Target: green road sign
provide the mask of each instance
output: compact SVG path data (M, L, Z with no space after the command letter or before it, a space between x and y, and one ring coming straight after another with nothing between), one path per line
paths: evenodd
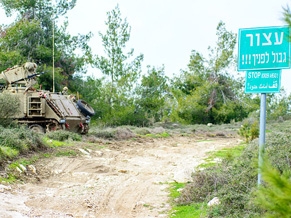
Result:
M267 27L244 29L239 29L238 52L238 71L253 70L280 69L290 68L290 41L289 43L290 28L286 26L280 27Z
M248 71L246 72L245 87L245 93L273 93L280 92L281 78L281 70L262 70L260 71Z

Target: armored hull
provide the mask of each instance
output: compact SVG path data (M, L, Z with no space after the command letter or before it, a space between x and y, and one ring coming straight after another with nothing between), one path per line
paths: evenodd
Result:
M19 111L13 118L20 123L25 124L34 131L45 132L53 131L62 129L83 134L87 133L89 129L90 117L94 115L94 110L85 101L76 99L75 96L62 93L52 93L48 91L33 89L30 85L34 83L34 78L28 76L37 74L35 70L28 72L24 64L22 67L15 67L2 72L2 79L6 79L7 84L1 93L8 93L15 96L19 99L20 105Z

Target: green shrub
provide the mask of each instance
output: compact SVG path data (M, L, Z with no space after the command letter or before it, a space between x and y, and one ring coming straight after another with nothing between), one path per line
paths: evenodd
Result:
M145 137L154 138L166 138L170 137L170 134L166 132L161 132L163 133L159 133L153 134L154 133L146 134Z
M56 153L57 158L58 157L62 157L62 156L66 157L69 156L67 157L77 156L77 152L72 150L67 150L69 151L60 151Z
M76 133L63 130L58 130L60 131L53 131L46 134L47 137L54 140L60 141L71 140L76 141L80 141L82 140L82 136L80 134Z
M145 135L150 134L150 133L149 129L145 128L138 128L134 130L135 133L139 135Z
M20 109L20 103L19 99L15 96L7 93L1 93L0 98L0 125L6 127L12 124L13 124L13 119L12 119L15 115L19 113Z
M90 131L90 135L92 135L98 138L110 139L123 140L134 138L136 137L136 133L135 133L127 126L120 126L122 127L114 128L96 129Z
M257 120L251 119L245 119L242 124L240 129L238 130L238 134L244 138L247 143L259 137L259 124Z
M103 130L97 130L93 132L91 132L91 135L93 135L98 138L113 139L114 137L114 133L112 129L105 129Z
M21 127L17 128L3 128L1 129L0 138L0 146L12 147L20 151L20 152L24 152L30 150L36 150L39 148L44 148L45 146L42 141L39 135L38 134L31 131L22 125Z
M21 126L17 128L6 128L0 127L0 164L1 166L4 162L4 161L15 158L19 155L29 153L27 152L42 150L47 148L47 146L42 140L40 135L30 130L23 126Z
M263 183L255 193L256 198L255 201L258 207L259 207L266 211L264 214L264 217L280 217L285 218L290 217L291 211L290 203L291 201L291 184L290 180L291 172L289 168L282 172L272 166L269 161L265 157L262 169L262 175Z
M5 156L9 158L10 159L17 157L19 155L19 151L17 149L5 146L1 146L0 149L1 149L0 156Z
M207 170L199 171L193 174L192 177L193 181L184 188L177 202L178 204L183 205L191 204L193 202L198 203L202 203L202 202L211 200L211 195L215 192L217 191L217 183L220 187L222 183L226 183L227 178L224 178L220 176L222 173L218 171L217 172L218 168L211 168L211 170Z
M291 143L290 126L288 131L287 128L285 132L281 130L279 131L268 133L266 136L265 153L268 157L268 158L271 163L271 165L281 172L287 171L290 168L291 164Z

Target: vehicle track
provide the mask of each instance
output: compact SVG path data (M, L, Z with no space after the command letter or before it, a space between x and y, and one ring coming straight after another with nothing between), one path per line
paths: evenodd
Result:
M46 218L59 217L126 218L167 217L171 206L168 196L168 184L173 181L184 182L191 180L191 174L197 165L202 163L208 152L226 147L238 145L239 140L235 138L214 138L201 140L196 137L175 136L167 138L136 141L116 141L106 144L79 143L73 147L80 155L75 157L57 157L41 160L35 165L37 169L37 180L31 180L24 183L12 186L12 190L0 193L5 201L0 202L0 213L5 217L42 217Z

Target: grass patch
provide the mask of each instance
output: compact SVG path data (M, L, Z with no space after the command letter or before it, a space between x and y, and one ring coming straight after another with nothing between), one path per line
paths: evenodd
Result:
M13 174L12 173L8 173L6 177L0 177L0 183L9 183L7 184L14 183L16 180L17 182L17 177Z
M198 164L198 168L206 168L214 166L218 162L224 159L230 161L235 159L235 158L240 156L246 147L247 145L244 143L230 148L226 148L216 151L210 152L208 153L208 157L204 159L205 162L199 165Z
M149 133L151 134L147 134L143 137L156 138L166 138L170 137L170 134L166 132L162 132L164 133L155 134Z
M181 183L173 182L175 183L171 183L170 186L170 197L174 199L180 196L180 190L184 188L185 187L185 183Z
M4 177L0 177L0 183L13 183L17 181L20 178L18 170L23 170L22 168L24 165L25 169L28 165L32 165L33 164L43 156L40 154L36 154L38 155L34 155L29 158L22 158L17 160L13 162L7 166L6 174Z
M19 150L17 150L17 149L5 146L3 146L0 148L1 150L1 154L2 154L10 159L12 159L18 156L19 154Z
M175 182L170 184L169 192L170 192L169 196L170 196L174 203L172 204L174 204L171 211L170 212L170 218L198 218L202 216L200 215L205 215L206 213L206 209L204 204L202 203L187 205L179 205L174 202L174 200L181 196L181 191L185 186L187 184L183 183L179 183Z
M65 157L63 156L68 157L74 157L78 155L76 151L72 150L68 150L66 151L59 151L54 155L57 157Z
M177 206L173 207L171 212L170 214L170 218L197 218L204 217L206 214L206 205L202 203L198 203L198 204L185 205Z
M52 154L50 153L44 153L42 154L41 154L43 158L48 158L52 157Z
M63 141L55 140L52 139L48 137L44 137L43 139L44 143L46 143L49 147L54 148L61 147L67 145L68 145L68 143Z
M28 165L34 164L35 162L41 158L41 155L35 155L29 158L22 158L15 161L9 165L8 166L9 169L16 169L17 166L18 168L20 164L26 167Z

